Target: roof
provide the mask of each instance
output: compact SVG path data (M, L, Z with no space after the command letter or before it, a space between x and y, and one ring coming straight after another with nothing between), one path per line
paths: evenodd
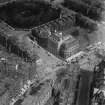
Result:
M26 97L22 104L23 105L39 105L39 102L41 105L43 104L41 103L40 102L42 102L43 101L44 103L49 99L46 98L49 98L51 94L51 87L49 83L45 82L47 83L43 83L45 84L41 86L41 88L35 95L31 96L30 95ZM49 97L46 97L47 94L48 96L48 92L49 94L50 92ZM45 102L44 101L45 99ZM41 101L41 100L42 100L42 101Z
M78 44L78 42L75 38L70 35L68 38L69 39L64 40L61 45L62 47L62 44L64 48L67 49L71 47L73 47Z
M64 42L64 41L68 43L68 40L70 42L74 42L72 41L76 40L70 33L69 31L62 31L60 32L55 30L55 32L50 35L50 39L51 37L53 39L57 42L61 41L62 38L63 42Z

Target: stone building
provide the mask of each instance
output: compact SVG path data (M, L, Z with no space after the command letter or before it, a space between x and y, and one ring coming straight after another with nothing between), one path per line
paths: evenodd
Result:
M73 37L69 34L60 32L55 32L53 36L52 34L49 38L48 46L48 50L57 56L59 56L63 58L67 58L76 53L79 51L79 42Z
M35 94L34 92L32 92L33 94L26 97L25 100L23 101L22 105L44 105L48 100L51 97L51 90L52 90L51 85L48 82L45 81L44 83L42 83L42 85L39 90L39 88L36 90ZM34 87L35 88L35 87ZM36 87L37 88L37 87ZM35 89L34 90L35 90Z

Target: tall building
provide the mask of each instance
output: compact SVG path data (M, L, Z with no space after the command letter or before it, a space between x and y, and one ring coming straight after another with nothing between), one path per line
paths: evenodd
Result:
M79 51L79 41L74 38L74 37L69 34L71 33L67 31L69 30L63 31L59 31L55 29L57 28L50 28L45 25L45 26L39 28L39 27L33 30L32 31L32 36L34 36L34 38L38 43L39 45L46 49L53 54L58 57L67 58L76 53Z
M48 42L49 40L48 45L48 50L57 56L59 56L63 58L67 58L76 53L79 51L79 42L73 37L69 34L68 34L61 32L56 32L50 36Z
M73 55L74 54L76 54L79 50L79 43L76 39L71 36L70 38L64 41L60 47L59 51L59 55L64 58L67 58Z

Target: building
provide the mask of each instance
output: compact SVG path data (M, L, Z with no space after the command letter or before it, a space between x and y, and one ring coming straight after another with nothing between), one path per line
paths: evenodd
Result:
M93 88L93 93L91 103L91 105L105 105L105 61L103 60L95 67L94 72L94 78L93 85L92 90Z
M95 72L94 77L95 82L94 80L95 85L95 88L98 88L105 91L105 61L103 59L97 66L95 69L94 74Z
M33 30L32 31L32 35L29 37L33 40L36 40L38 44L44 48L47 48L48 43L48 39L49 31L47 26L47 31L44 27L42 28L43 27L39 27Z
M68 58L73 55L77 53L79 50L79 43L76 39L71 36L70 38L64 41L60 47L59 51L59 55L64 58Z
M79 51L79 42L73 37L68 33L62 32L55 32L54 35L52 35L49 37L48 50L57 56L59 56L63 58L67 58L76 53Z
M39 88L36 87L37 91L36 89L36 92L32 92L33 93L35 94L30 95L27 97L25 99L22 104L23 105L44 105L48 100L51 96L51 91L52 89L50 83L49 83L45 81L44 83L38 84L42 86L39 87L38 85ZM34 91L35 91L35 87L34 86Z
M78 52L79 47L79 43L75 38L71 36L72 30L75 23L75 19L73 18L73 14L72 12L69 14L66 13L64 9L63 11L62 9L60 17L54 20L39 26L32 29L32 35L29 35L30 39L32 40L36 40L40 46L47 50L56 56L62 58L60 57L64 58L67 58L74 54Z
M39 29L39 27L36 29L32 30L32 36L35 36L33 37L35 38L31 37L32 41L33 39L37 40L38 44L44 48L46 49L53 54L58 57L67 58L76 53L79 51L79 43L74 37L69 34L71 33L67 31L69 30L63 31L59 31L55 29L57 28L52 29L54 28L50 28L46 26L41 26Z

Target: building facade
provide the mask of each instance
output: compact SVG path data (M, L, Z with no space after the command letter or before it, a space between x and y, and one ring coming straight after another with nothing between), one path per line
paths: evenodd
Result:
M79 50L79 42L71 36L70 38L63 42L61 46L60 47L59 51L59 55L64 58L67 58L73 55L74 54L76 54Z

